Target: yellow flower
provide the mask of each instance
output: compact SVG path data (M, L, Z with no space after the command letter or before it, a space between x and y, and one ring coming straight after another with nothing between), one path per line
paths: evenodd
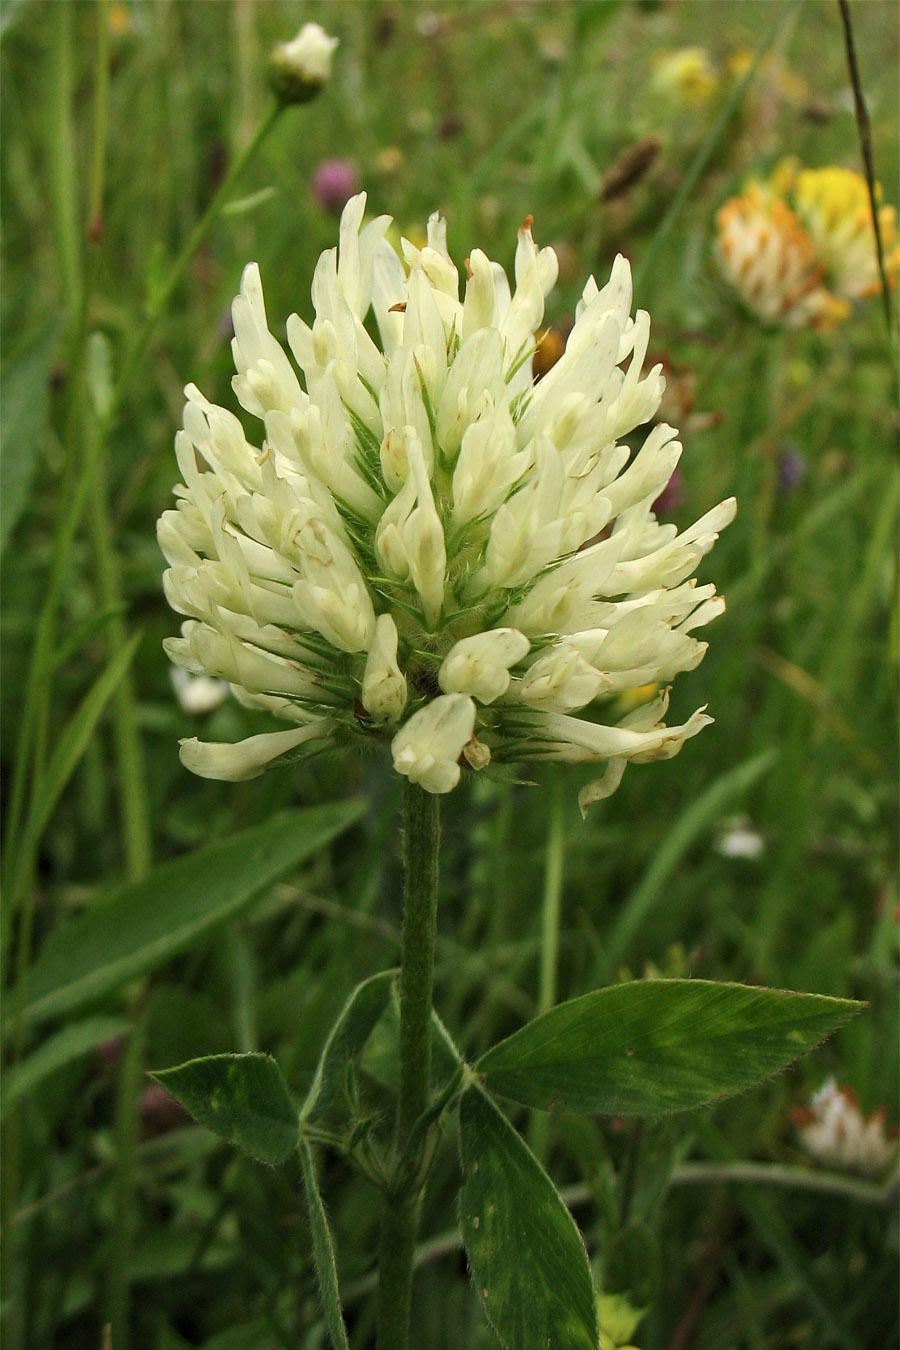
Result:
M813 242L817 256L824 267L826 281L834 293L848 300L856 300L880 293L881 285L868 187L862 176L850 170L833 166L820 169L804 169L797 172L793 187L793 198L796 212ZM900 269L900 245L898 241L896 209L888 205L879 205L878 216L888 286L895 287ZM881 187L876 184L876 200L881 201Z
M652 60L651 90L681 107L697 107L707 102L715 93L719 83L719 79L704 47L691 46L668 52L657 53Z
M753 316L765 323L791 328L832 325L847 316L850 307L830 293L822 283L823 269L811 237L789 206L778 196L753 181L741 196L732 198L717 212L716 256L723 275Z

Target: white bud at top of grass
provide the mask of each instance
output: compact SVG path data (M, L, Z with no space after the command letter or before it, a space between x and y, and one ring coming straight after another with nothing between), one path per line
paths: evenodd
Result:
M331 36L317 23L307 21L293 40L278 44L271 55L269 68L270 82L277 97L284 103L302 103L311 100L331 78L331 66L334 49L339 45L339 40Z
M656 415L664 383L659 366L643 374L650 317L633 309L630 264L619 256L605 285L588 279L565 350L539 381L533 371L536 336L558 268L554 251L535 245L529 218L519 230L513 289L500 266L474 248L466 259L464 295L440 216L431 216L424 245L402 244L403 262L385 237L388 217L365 222L364 193L342 211L338 247L322 254L312 280L313 322L288 318L289 355L270 332L258 269L248 265L234 307L235 396L263 428L253 445L239 420L190 386L175 452L183 479L158 528L168 602L187 620L165 649L182 670L227 681L240 703L296 724L290 731L255 737L232 748L188 742L181 757L196 773L231 778L251 776L286 754L313 754L328 745L391 743L395 769L431 793L448 793L465 773L523 759L599 762L606 770L580 794L583 806L614 791L626 763L669 757L710 720L700 711L680 726L666 727L664 683L699 664L707 646L691 635L725 608L712 585L697 585L692 573L734 514L734 501L722 502L681 534L651 509L682 453L674 428L661 424L630 445L635 429ZM325 71L334 42L318 30L303 40ZM380 344L365 326L370 307L377 321Z

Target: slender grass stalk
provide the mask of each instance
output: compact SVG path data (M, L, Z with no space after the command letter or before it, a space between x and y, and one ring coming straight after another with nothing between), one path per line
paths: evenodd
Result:
M404 793L404 859L405 863L400 985L400 1085L394 1141L394 1179L384 1198L379 1265L378 1320L377 1350L405 1350L408 1345L415 1244L424 1181L409 1154L415 1125L428 1105L430 1088L432 997L439 869L440 799L407 781Z
M649 277L658 261L661 249L671 230L701 178L752 82L765 55L798 7L800 0L794 0L783 8L779 8L775 18L761 40L750 66L725 103L715 123L698 151L653 236L649 248L639 265L635 268L633 280L635 294L642 294L647 287Z
M69 351L73 350L71 334L84 303L77 233L77 200L74 143L70 113L74 82L72 61L73 39L73 13L70 5L57 5L53 12L53 38L50 57L50 84L48 140L53 229L62 300L68 314L70 338ZM21 1108L12 1112L2 1135L3 1186L0 1195L0 1226L3 1236L0 1252L0 1283L5 1292L4 1341L14 1349L23 1343L28 1331L24 1324L23 1300L11 1297L15 1281L15 1247L11 1233L11 1220L18 1203L23 1123ZM45 672L48 689L42 715L36 718L31 739L18 747L25 752L17 760L10 792L5 854L12 852L13 867L4 870L4 884L16 873L27 796L33 809L39 794L39 770L43 763L47 742L50 671ZM18 957L15 1000L19 1007L24 1000L24 974L27 970L35 901L33 855L27 858L21 881L25 902L20 931L21 952ZM11 955L9 938L16 897L12 888L4 885L2 961L6 969ZM22 1032L19 1024L8 1051L7 1064L14 1062L22 1052ZM66 461L66 479L71 475L71 456ZM70 408L74 403L78 384L75 380ZM34 773L27 771L33 762Z
M881 288L882 300L895 379L898 380L897 353L897 337L893 319L891 300L891 290L885 267L883 242L879 215L870 123L856 56L853 28L848 0L837 0L843 28L848 71L854 98L855 117L858 131L867 185Z
M103 415L92 421L77 482L61 503L61 516L57 527L51 572L36 626L36 634L25 689L10 797L10 816L6 834L5 872L11 868L20 832L26 787L31 775L36 732L46 714L51 671L53 666L59 603L68 561L94 478L94 473L131 382L156 327L191 260L218 217L233 188L279 118L284 105L275 103L244 150L237 156L223 182L172 265L167 280L151 300L144 323L134 337L126 355Z
M137 696L133 677L129 669L115 692L113 703L114 744L126 871L129 880L139 880L150 868L152 857L151 827L141 742L137 721ZM99 245L103 232L106 150L108 134L109 48L108 0L98 0L94 80L94 111L87 222L87 235L92 244L79 324L79 341L82 348L87 336L89 302L95 285L99 264ZM112 611L105 633L110 657L124 649L130 637L124 613L104 457L97 456L88 493L90 507L89 520L100 605Z
M280 116L284 105L275 103L231 168L172 265L166 281L149 303L146 317L128 349L106 408L88 417L84 395L84 344L89 290L82 272L70 154L58 157L54 193L59 219L59 247L63 249L65 297L75 312L70 334L70 400L67 432L71 466L76 435L83 441L80 462L70 489L62 495L49 580L37 623L17 741L4 860L4 877L16 875L18 842L23 836L30 782L33 808L49 723L59 604L71 550L88 503L99 582L106 603L117 603L119 590L108 502L98 500L98 478L104 449L131 382L158 323L198 248L215 222L232 189ZM121 1123L117 1156L115 1237L108 1295L109 1314L117 1350L127 1345L130 1236L133 1226L133 1127L140 1072L140 1038L136 1036L120 1075L117 1116ZM146 871L150 861L148 821L133 691L126 688L115 709L117 763L123 806L128 876L136 879ZM56 5L54 105L59 122L50 140L65 145L70 137L71 80L71 6ZM98 87L90 189L91 222L96 233L103 193L108 47L105 35L97 40ZM13 1118L5 1130L4 1232L17 1203L21 1129ZM11 1290L14 1251L8 1239L3 1247L3 1288ZM7 892L3 950L8 953L14 907ZM128 639L124 621L116 618L117 631L109 634L114 652ZM33 904L33 889L27 876L21 889L26 906ZM100 1L98 31L106 29L105 0ZM17 1344L10 1311L11 1345Z

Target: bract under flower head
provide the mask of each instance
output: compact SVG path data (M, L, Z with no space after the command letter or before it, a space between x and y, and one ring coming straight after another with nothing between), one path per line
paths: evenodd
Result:
M650 316L632 307L630 267L619 256L605 285L587 281L562 358L536 383L531 370L536 338L557 272L556 255L533 241L529 219L519 230L513 290L501 268L477 248L469 255L463 296L440 216L432 215L421 247L403 240L402 259L386 241L387 216L363 224L364 194L342 212L339 248L322 254L312 282L315 321L287 320L288 345L303 379L269 330L258 269L248 265L233 310L236 397L263 425L260 448L248 442L238 420L190 386L176 452L183 477L178 504L159 521L167 597L188 620L166 647L176 665L228 680L241 702L292 722L296 728L221 748L186 742L181 757L197 773L234 779L335 744L392 742L394 768L432 793L450 792L462 776L494 762L545 759L606 763L606 771L582 793L582 806L613 791L628 761L670 757L710 719L698 711L683 726L665 727L666 681L700 663L706 647L691 634L725 608L711 585L697 585L691 574L734 513L734 500L718 505L682 535L651 511L682 451L673 428L660 424L633 450L622 439L654 417L664 388L659 365L643 375ZM649 690L623 721L606 726L596 700L645 687ZM363 325L371 307L381 342Z

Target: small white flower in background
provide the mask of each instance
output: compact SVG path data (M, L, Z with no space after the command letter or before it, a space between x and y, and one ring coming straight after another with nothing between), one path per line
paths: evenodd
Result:
M338 39L327 34L319 24L308 21L293 40L278 44L271 55L269 70L271 84L278 98L287 103L301 103L311 100L330 79L333 53L339 43Z
M881 1107L866 1117L861 1112L857 1098L850 1088L838 1087L834 1079L830 1077L811 1099L808 1106L794 1108L791 1114L803 1148L815 1159L829 1166L871 1175L880 1174L897 1155L897 1130L888 1128L886 1109Z
M738 816L724 822L715 845L716 851L725 858L756 860L765 852L765 841L755 829L747 816Z
M201 716L216 709L228 696L228 684L223 680L203 675L191 675L183 668L172 666L171 676L177 699L183 711L192 715Z
M395 769L434 794L449 792L465 774L496 762L532 759L605 764L605 771L580 794L582 808L615 790L627 762L668 758L710 721L701 708L682 725L666 727L667 681L700 663L707 647L692 634L725 609L712 584L698 585L691 574L735 513L733 499L718 505L682 534L651 511L682 453L674 428L659 424L633 449L623 439L655 416L665 386L659 365L643 375L650 316L632 307L630 265L619 256L605 285L587 281L564 353L538 381L531 368L546 297L557 277L556 254L533 243L530 218L519 231L513 291L501 267L473 248L462 298L442 219L432 215L422 248L403 240L403 260L385 240L388 216L363 223L365 195L358 195L342 212L339 247L322 254L312 282L313 324L292 315L286 330L296 368L269 330L258 269L248 265L233 310L234 392L246 411L262 421L261 448L247 441L239 420L190 386L176 453L183 477L177 506L158 522L167 598L187 621L165 647L184 670L228 680L240 701L295 723L293 730L253 737L235 746L182 745L182 760L197 773L237 779L335 744L391 743ZM381 344L363 323L373 309ZM614 712L629 693L628 716Z

